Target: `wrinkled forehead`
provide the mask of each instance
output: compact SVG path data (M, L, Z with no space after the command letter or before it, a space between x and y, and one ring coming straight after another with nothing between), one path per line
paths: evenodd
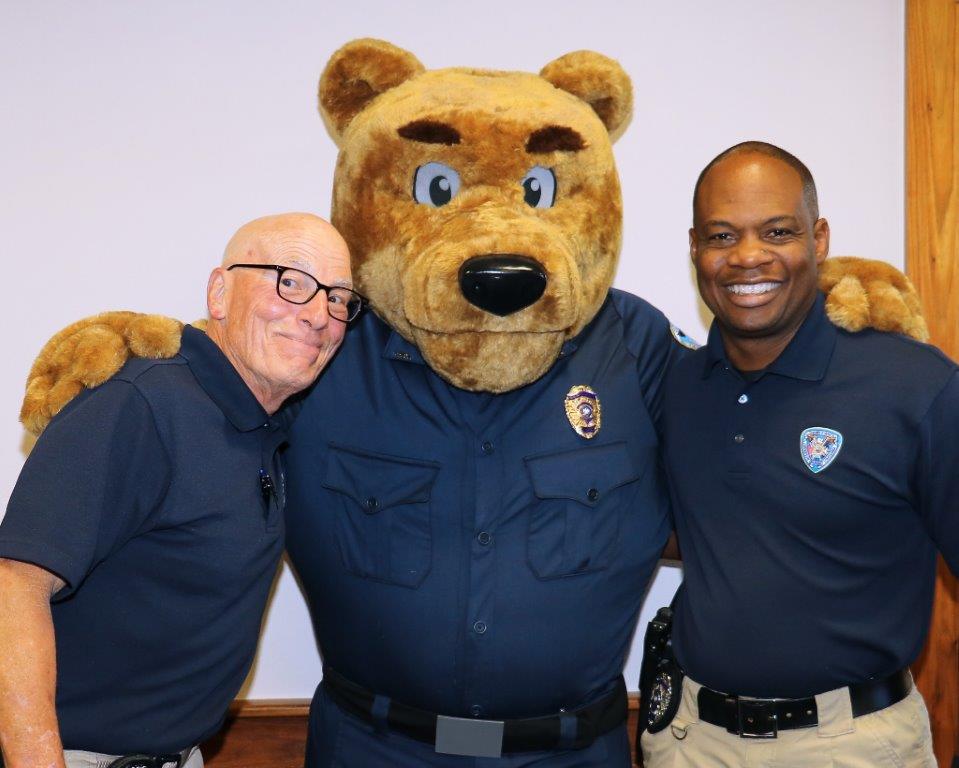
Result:
M308 229L277 232L260 238L258 245L257 261L299 269L312 275L321 282L331 284L341 284L350 282L349 255L344 242L331 231L318 229Z

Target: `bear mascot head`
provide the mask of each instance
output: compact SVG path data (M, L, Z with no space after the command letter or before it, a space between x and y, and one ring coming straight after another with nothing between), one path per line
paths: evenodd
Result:
M621 238L622 203L611 143L632 112L630 78L615 61L588 51L569 54L548 64L539 75L468 69L425 70L413 55L381 41L359 40L335 53L320 80L320 107L340 150L335 176L332 220L350 245L357 288L371 298L375 312L418 348L432 369L461 389L507 392L540 377L553 363L565 341L578 333L597 313L613 280Z

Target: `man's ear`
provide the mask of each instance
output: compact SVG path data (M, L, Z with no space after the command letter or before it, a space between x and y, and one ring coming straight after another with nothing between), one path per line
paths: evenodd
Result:
M426 70L414 55L385 41L369 38L349 42L333 54L321 75L318 94L321 113L335 142L339 145L343 133L354 118L376 97Z
M217 267L211 273L208 281L207 292L207 307L211 319L218 320L223 320L226 316L227 294L227 277L226 270L221 267Z
M820 218L814 223L813 233L815 244L816 265L821 265L827 257L829 252L830 234L830 230L828 222L825 218Z
M695 228L691 227L688 232L690 258L694 265L698 254L698 242L696 237Z
M594 110L609 132L611 140L615 140L624 130L632 114L633 94L630 78L618 62L599 53L584 50L567 54L549 63L541 70L540 75L556 87L568 92L588 103Z

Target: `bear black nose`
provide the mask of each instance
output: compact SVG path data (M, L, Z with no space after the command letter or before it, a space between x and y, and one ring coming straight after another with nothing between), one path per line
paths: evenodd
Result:
M547 276L540 264L530 257L513 254L490 254L471 258L462 265L459 272L459 284L464 297L475 306L499 316L509 315L535 303L546 290Z

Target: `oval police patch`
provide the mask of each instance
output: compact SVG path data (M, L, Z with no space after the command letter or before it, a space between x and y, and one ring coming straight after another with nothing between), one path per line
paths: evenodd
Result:
M802 431L800 439L800 449L802 458L808 469L815 473L821 472L831 464L839 453L843 443L843 437L841 433L833 429L822 427L811 427Z
M673 337L678 343L687 348L693 350L699 349L700 345L693 339L676 326L670 323L670 331Z

